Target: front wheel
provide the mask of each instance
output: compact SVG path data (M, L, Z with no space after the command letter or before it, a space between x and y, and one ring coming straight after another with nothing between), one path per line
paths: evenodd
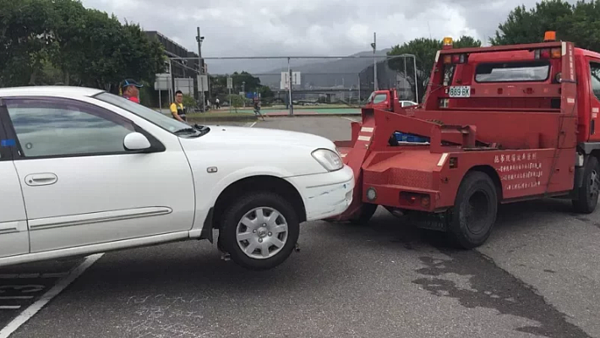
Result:
M498 198L495 185L487 174L480 172L472 172L467 174L460 185L450 220L449 225L449 233L456 244L465 249L471 249L482 245L489 237L496 219L498 204Z
M276 194L268 192L260 192L246 195L238 199L225 211L222 225L219 236L220 246L226 250L234 262L245 268L253 270L265 270L273 268L284 262L292 252L297 242L299 235L299 223L297 214L288 201Z
M590 156L584 169L583 180L583 186L579 189L577 199L572 201L575 210L580 213L589 214L593 212L597 206L600 189L600 165L598 160L595 156Z

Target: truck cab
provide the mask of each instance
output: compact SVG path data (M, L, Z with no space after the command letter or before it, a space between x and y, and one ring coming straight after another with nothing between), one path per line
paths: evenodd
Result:
M373 108L385 110L392 110L393 103L396 99L399 102L401 107L405 108L419 105L416 102L408 100L403 100L399 99L397 93L395 89L391 89L387 90L379 90L372 92L367 101L364 108Z
M367 222L379 204L396 215L407 215L419 227L448 232L455 243L464 248L478 247L487 240L495 223L498 204L550 197L571 198L575 211L588 214L595 210L600 189L600 136L596 129L600 103L600 54L575 47L571 42L556 41L554 32L547 32L543 43L457 49L452 48L452 38L445 38L442 49L437 53L424 100L419 109L405 109L394 99L390 111L372 106L362 108L362 121L352 124L352 140L336 143L346 163L352 167L357 181L354 202L347 211L335 219ZM397 132L418 137L416 141L397 142Z

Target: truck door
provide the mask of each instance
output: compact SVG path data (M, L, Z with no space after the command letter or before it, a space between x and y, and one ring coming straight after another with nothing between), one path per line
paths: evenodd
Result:
M29 237L23 198L18 176L14 165L9 147L12 145L12 140L7 139L3 128L3 124L0 117L0 223L0 258L29 253ZM0 116L5 109L2 105L2 101L0 98Z
M590 82L589 84L590 92L587 96L589 101L588 105L590 111L585 113L590 115L590 122L588 139L591 141L600 141L600 125L599 115L600 111L600 60L590 59L588 62L589 66Z

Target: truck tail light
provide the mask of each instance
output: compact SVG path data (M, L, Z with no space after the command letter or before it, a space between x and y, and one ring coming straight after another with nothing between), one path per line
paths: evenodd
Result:
M552 59L560 58L561 56L561 49L559 48L554 48L550 49L538 49L534 51L534 58L537 59L549 59L554 58Z
M444 55L443 59L443 63L446 64L461 64L466 63L467 59L467 58L466 54L455 54L451 55Z
M407 206L419 206L425 208L429 208L430 204L430 198L428 194L415 193L409 192L400 192L400 204Z

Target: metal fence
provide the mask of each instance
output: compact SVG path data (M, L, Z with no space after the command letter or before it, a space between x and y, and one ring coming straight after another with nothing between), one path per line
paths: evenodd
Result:
M165 79L157 79L155 86L167 91L167 101L177 89L198 99L202 96L200 88L205 89L204 94L213 107L218 98L222 106L231 106L231 94L243 97L232 103L238 106L251 106L254 100L259 99L263 107L275 107L288 110L291 115L294 107L311 106L315 109L340 108L356 108L365 103L374 90L396 88L401 99L417 101L416 88L414 80L414 58L410 55L388 58L384 56L360 55L349 57L301 57L297 56L283 57L204 57L208 76L208 84L198 87L198 77L179 77L174 73L168 87L159 84ZM170 58L171 68L187 58ZM164 103L164 94L159 96Z
M357 107L365 101L375 89L383 89L396 88L401 98L416 101L414 77L414 59L410 54L390 59L385 56L369 56L362 55L349 57L301 57L297 56L283 57L204 57L209 80L206 96L212 104L218 98L224 107L229 104L230 94L241 95L245 98L243 105L250 104L255 98L259 98L263 106L282 106L290 110L290 100L293 106L318 105L324 107L334 105L352 107ZM188 83L177 79L174 83ZM189 83L186 88L192 87Z

